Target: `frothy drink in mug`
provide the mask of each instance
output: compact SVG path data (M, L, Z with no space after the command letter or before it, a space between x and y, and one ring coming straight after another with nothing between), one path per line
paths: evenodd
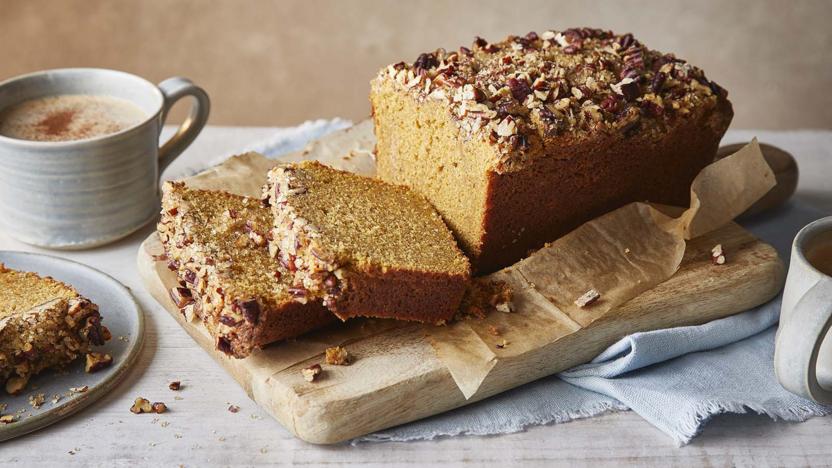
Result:
M0 114L0 135L15 139L35 141L64 141L83 140L113 134L134 126L147 119L147 115L136 105L125 99L103 95L67 94L42 97L21 102Z
M159 178L162 171L191 144L207 121L211 102L205 91L185 78L174 77L155 85L140 77L115 70L87 68L69 68L35 72L0 82L0 227L15 238L33 245L63 249L79 249L97 246L122 238L155 219L159 211ZM172 105L184 98L192 98L190 113L170 139L160 141L161 131Z

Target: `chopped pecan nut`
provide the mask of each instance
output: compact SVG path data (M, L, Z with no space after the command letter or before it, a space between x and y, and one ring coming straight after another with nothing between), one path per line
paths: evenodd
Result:
M242 301L242 300L234 302L236 307L244 317L246 321L255 325L259 322L259 318L261 310L258 302L255 298L250 300Z
M149 413L154 412L150 401L142 397L135 398L134 405L131 406L130 411L135 414Z
M173 381L169 383L169 389L173 391L179 391L181 388L181 382L179 381Z
M346 349L339 346L335 346L326 349L325 354L325 360L326 364L335 365L349 365L351 362L351 357L349 353Z
M574 304L578 307L583 308L588 306L594 303L599 300L601 296L599 292L595 289L591 289L574 301Z
M86 355L85 372L89 373L93 373L101 370L108 367L112 364L113 360L111 355L105 353L95 352L91 352Z
M194 299L192 293L189 288L181 287L174 287L170 289L169 294L177 308L181 309L188 305L193 303Z
M314 382L322 372L322 367L318 364L314 364L301 370L303 376L306 381L310 382Z
M161 414L166 412L167 411L167 407L165 403L161 402L153 402L151 406L152 412L157 414Z

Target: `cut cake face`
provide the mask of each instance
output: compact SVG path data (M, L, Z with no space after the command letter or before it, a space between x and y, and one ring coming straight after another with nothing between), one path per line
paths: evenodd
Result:
M270 172L263 196L272 207L274 222L270 243L271 254L295 277L294 286L298 293L313 298L322 298L326 306L342 319L358 316L392 318L433 323L445 322L456 313L470 275L469 262L459 249L451 233L433 207L423 198L408 188L334 169L313 161L277 167Z

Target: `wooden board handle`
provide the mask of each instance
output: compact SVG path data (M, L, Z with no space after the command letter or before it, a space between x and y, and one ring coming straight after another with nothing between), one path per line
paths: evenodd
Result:
M784 204L794 193L798 184L799 174L797 163L791 154L777 147L760 142L760 148L766 161L776 176L777 185L741 215L741 217L747 217L771 210ZM723 158L737 151L745 145L744 143L725 145L720 147L717 154L717 159Z

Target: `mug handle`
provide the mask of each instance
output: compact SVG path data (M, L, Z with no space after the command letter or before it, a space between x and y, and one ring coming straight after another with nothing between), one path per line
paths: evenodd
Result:
M159 174L160 178L165 168L193 142L205 125L208 119L210 111L210 99L204 90L187 79L182 77L172 77L158 84L158 87L164 96L164 100L160 130L166 121L168 113L175 103L183 97L190 96L196 99L189 115L180 126L176 133L159 148Z
M782 386L791 392L824 404L832 404L832 390L821 387L817 379L817 364L820 347L832 323L832 289L826 281L821 281L810 289L795 305L788 320L780 322L776 340L774 361L776 374Z

